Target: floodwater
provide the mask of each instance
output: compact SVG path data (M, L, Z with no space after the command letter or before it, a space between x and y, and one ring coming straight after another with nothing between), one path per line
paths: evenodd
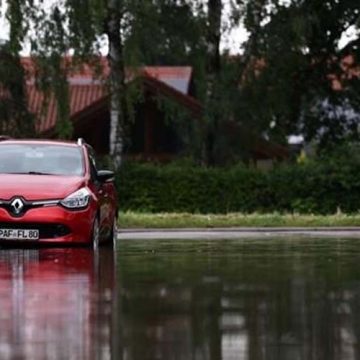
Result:
M360 360L360 239L329 239L293 238L267 239L260 240L188 240L184 241L164 240L120 240L115 250L105 248L96 253L88 249L0 249L0 359L60 359L173 360L218 360L222 359L279 360Z

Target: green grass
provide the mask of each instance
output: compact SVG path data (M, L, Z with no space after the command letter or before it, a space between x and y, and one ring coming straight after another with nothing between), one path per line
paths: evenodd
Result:
M127 212L121 212L119 215L119 224L120 228L207 228L246 227L351 227L360 226L360 214L349 215L343 214L325 215L277 214L279 213L267 214L248 214L234 213L223 215L210 215L182 213L162 213L158 214Z

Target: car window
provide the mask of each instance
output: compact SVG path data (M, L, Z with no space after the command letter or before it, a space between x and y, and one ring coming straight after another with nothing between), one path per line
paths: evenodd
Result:
M0 174L8 173L23 174L33 173L38 174L62 175L73 176L82 176L84 173L83 157L80 148L68 146L39 144L2 144L0 147Z

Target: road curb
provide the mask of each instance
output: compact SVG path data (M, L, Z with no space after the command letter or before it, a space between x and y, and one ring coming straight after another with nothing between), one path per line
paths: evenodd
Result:
M140 233L163 232L171 233L182 232L227 232L266 233L284 233L288 232L293 233L300 232L298 233L311 232L360 232L360 227L229 227L227 228L133 228L119 229L118 232L121 233Z
M360 228L356 227L346 228L342 227L332 228L315 228L230 228L222 229L218 228L214 229L123 229L118 232L118 240L206 240L245 239L285 237L333 238L347 238L360 239Z

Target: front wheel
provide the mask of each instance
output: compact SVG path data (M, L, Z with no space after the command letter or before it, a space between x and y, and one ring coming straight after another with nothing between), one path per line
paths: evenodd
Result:
M109 236L107 238L107 242L110 246L110 244L114 245L116 241L117 237L117 223L116 218L114 218L111 230Z

